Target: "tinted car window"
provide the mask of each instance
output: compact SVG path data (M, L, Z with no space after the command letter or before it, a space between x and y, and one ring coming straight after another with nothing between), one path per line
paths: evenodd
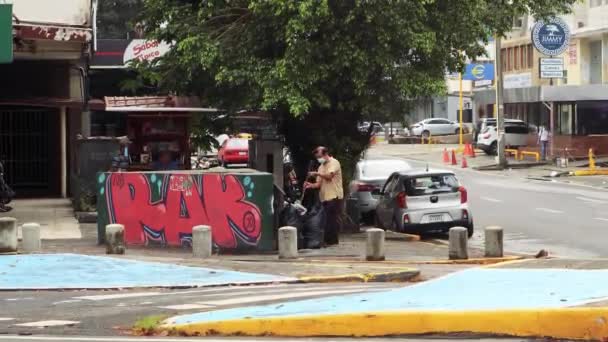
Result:
M227 147L232 148L248 148L248 144L249 144L248 140L244 139L230 139L227 144Z
M421 196L449 192L454 192L458 191L459 183L455 176L450 174L440 174L436 175L428 175L408 178L404 180L407 196Z
M517 134L528 134L529 130L528 126L524 124L519 125L507 124L509 125L505 125L505 131L506 133Z

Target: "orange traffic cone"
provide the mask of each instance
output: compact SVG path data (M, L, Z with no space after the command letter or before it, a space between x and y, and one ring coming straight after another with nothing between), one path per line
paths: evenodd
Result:
M456 165L458 164L457 162L455 150L452 150L452 154L451 163L452 165Z
M469 153L470 151L469 157L474 158L476 157L475 150L473 146L471 145L473 144L469 144Z
M444 148L443 155L443 161L445 164L449 164L450 162L450 158L448 153L447 148Z
M468 164L465 156L463 156L462 162L462 166L460 167L464 168L467 168L468 166Z

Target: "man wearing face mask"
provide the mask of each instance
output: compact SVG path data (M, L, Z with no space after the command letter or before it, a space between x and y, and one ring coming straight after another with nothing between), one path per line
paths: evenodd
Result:
M325 243L328 245L336 245L339 241L340 222L339 218L341 211L341 207L344 194L343 190L341 166L339 161L330 156L326 147L321 146L314 149L314 155L320 165L318 171L309 173L309 177L316 177L316 183L311 183L307 182L304 184L305 188L315 188L319 189L319 195L325 211L326 216L325 233Z

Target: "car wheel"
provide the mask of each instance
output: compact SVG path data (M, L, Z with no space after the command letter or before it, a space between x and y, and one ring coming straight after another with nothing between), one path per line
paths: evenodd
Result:
M459 135L461 130L462 129L458 128L455 130L455 134L458 135Z
M426 130L422 132L421 136L424 138L428 138L430 135L430 131Z
M474 232L474 226L472 222L471 223L470 225L466 227L467 229L467 234L468 238L471 238L473 236Z
M489 154L492 155L497 155L497 143L496 141L492 143L489 150Z
M369 211L371 212L362 213L361 215L361 219L364 224L375 224L375 212L373 211Z
M374 212L374 225L377 229L378 228L385 230L385 229L382 224L377 213L378 212Z

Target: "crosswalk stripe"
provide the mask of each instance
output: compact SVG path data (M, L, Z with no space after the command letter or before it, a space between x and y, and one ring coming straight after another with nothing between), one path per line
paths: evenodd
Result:
M186 310L205 309L212 308L214 307L209 305L195 304L181 304L179 305L160 306L158 307L163 309L178 310Z
M55 320L49 320L45 321L40 321L25 323L15 324L15 326L28 327L46 327L59 326L74 325L80 323L79 321L56 320Z
M10 321L14 320L14 318L4 317L0 317L0 321Z
M197 303L205 305L220 306L224 306L238 304L246 304L265 301L300 298L305 297L309 297L323 295L327 295L349 293L363 292L366 290L360 290L354 289L352 290L337 290L315 291L291 293L280 294L264 295L249 297L243 297L226 299L211 301L202 301Z

